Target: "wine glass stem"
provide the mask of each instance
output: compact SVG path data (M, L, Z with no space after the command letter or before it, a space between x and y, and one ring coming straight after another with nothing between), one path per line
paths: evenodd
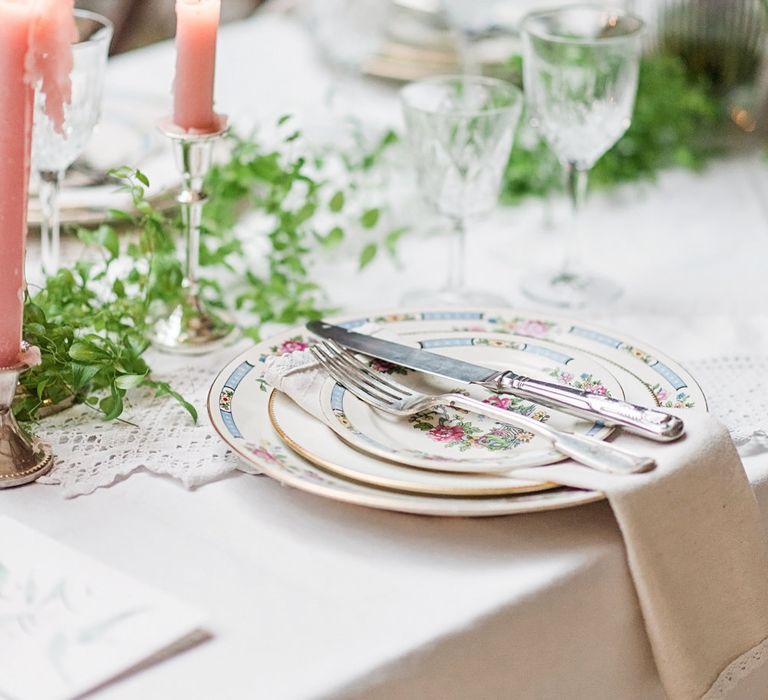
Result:
M588 183L588 170L579 167L573 163L568 163L566 167L567 189L571 203L572 213L571 231L567 239L560 277L565 279L574 277L578 272L578 262L580 249L583 244L583 211L586 198Z
M41 224L41 258L43 271L46 276L55 275L58 271L60 263L60 214L59 199L60 185L63 174L61 171L51 171L45 170L40 172L39 198L41 206L42 219Z
M447 280L445 290L454 293L462 291L465 287L465 267L464 263L466 248L466 228L464 218L455 218L453 222L451 258L449 262L449 274Z

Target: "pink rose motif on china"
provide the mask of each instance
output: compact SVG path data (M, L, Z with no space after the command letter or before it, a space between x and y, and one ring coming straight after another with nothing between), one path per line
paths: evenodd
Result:
M408 371L404 368L400 366L374 357L370 362L370 368L380 373L390 375L394 374L407 375Z
M396 367L392 363L382 360L375 358L371 360L370 367L374 370L378 372L384 373L388 373L392 371Z
M485 399L484 403L506 410L510 409L511 399L508 397L503 397L496 395L492 395Z
M656 392L656 396L659 401L663 401L667 399L669 395L667 391L663 389L661 389Z
M451 426L439 425L429 430L427 434L434 440L441 442L449 442L460 441L463 439L465 432L463 426Z
M513 332L530 337L543 337L548 334L550 325L542 321L531 319L527 319L523 320L519 320L514 326Z
M277 458L269 452L263 448L253 448L251 451L253 455L258 459L273 463L278 463Z
M281 353L286 354L305 350L309 347L308 343L296 339L292 339L283 342L280 347Z

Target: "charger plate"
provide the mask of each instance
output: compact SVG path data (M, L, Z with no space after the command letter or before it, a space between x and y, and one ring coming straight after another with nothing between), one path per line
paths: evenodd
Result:
M310 339L303 327L284 332L243 352L220 371L209 392L208 409L212 424L223 440L246 462L285 485L339 501L382 509L427 515L475 517L515 514L571 507L600 500L603 494L561 487L534 493L484 496L447 496L419 494L376 487L326 470L288 448L270 422L268 406L269 388L263 378L263 366L267 357L306 348ZM352 329L372 321L391 334L405 338L433 333L493 333L500 339L527 338L581 351L596 358L619 380L629 400L651 406L679 407L706 410L706 400L696 381L678 364L646 344L602 328L565 317L547 314L518 312L512 309L378 312L328 319Z
M321 406L325 421L342 439L354 447L382 459L424 469L441 471L501 473L509 469L550 464L567 458L552 448L549 441L522 428L458 410L447 408L406 418L400 418L377 411L329 378L321 392ZM440 334L409 335L407 344L493 369L511 368L530 377L577 387L621 399L625 396L622 386L609 370L594 357L577 350L564 351L557 346L543 341L503 338L494 335L459 331ZM598 422L579 419L568 414L511 396L492 396L487 390L432 376L373 360L369 363L373 369L425 394L460 392L539 421L559 430L603 439L613 431ZM401 337L389 335L390 339L398 341Z

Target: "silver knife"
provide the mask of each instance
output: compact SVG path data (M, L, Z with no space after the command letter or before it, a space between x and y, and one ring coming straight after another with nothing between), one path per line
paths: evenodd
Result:
M656 408L648 408L627 402L524 376L511 371L498 371L408 346L355 332L318 320L307 323L307 329L320 337L330 339L349 349L411 369L483 387L494 392L510 394L579 416L599 421L606 425L617 426L641 436L663 442L675 440L684 434L684 423L679 417Z

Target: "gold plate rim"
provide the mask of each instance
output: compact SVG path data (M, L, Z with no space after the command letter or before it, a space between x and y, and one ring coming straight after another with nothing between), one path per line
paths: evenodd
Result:
M275 403L279 390L272 388L267 403L268 416L272 426L282 441L292 450L300 456L319 467L351 480L394 491L427 495L473 497L513 495L519 493L538 493L562 486L553 482L541 482L523 486L481 489L453 489L449 491L427 487L415 487L407 482L400 482L382 477L361 477L360 473L314 454L291 438L281 424L275 413ZM357 448L345 440L335 432L331 431L332 435L357 452Z

